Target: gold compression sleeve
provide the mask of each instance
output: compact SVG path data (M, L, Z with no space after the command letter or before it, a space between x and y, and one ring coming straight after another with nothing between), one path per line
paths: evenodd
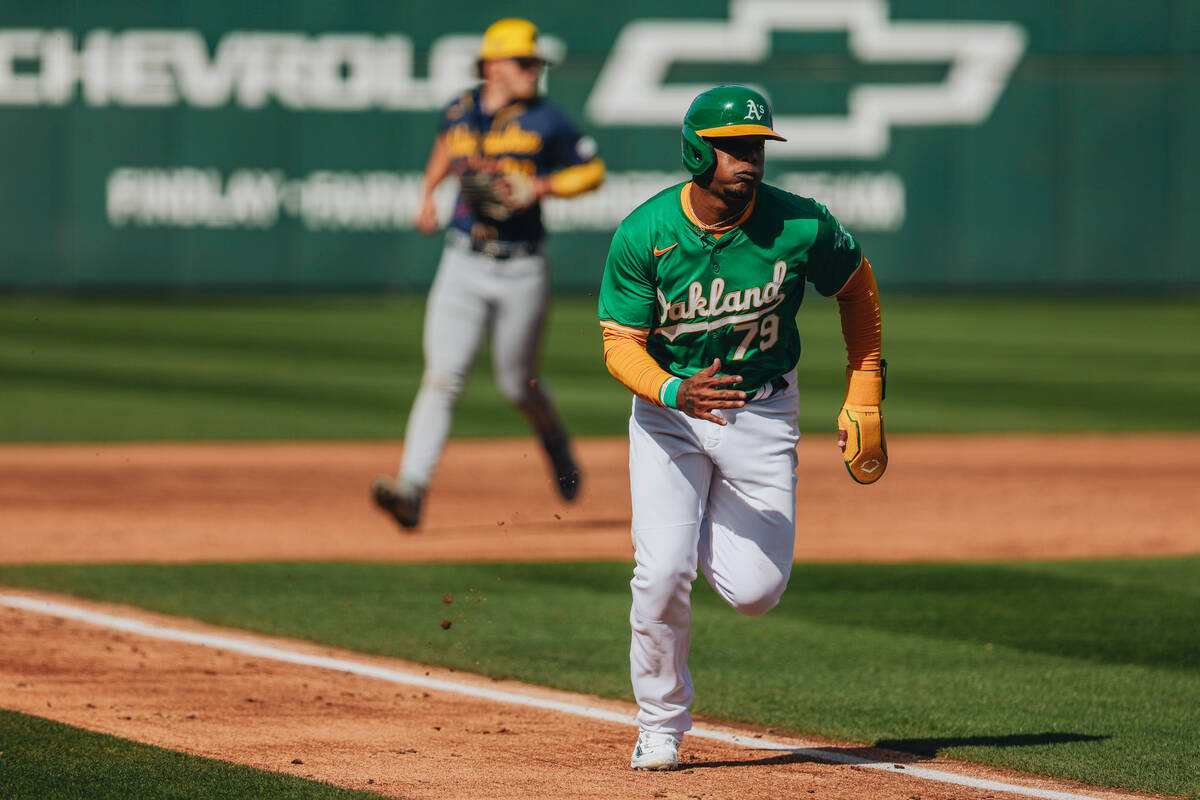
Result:
M565 168L555 173L550 176L550 186L552 194L559 197L571 197L592 190L601 184L604 178L606 169L603 161L599 157L585 163Z
M610 374L637 395L656 405L674 407L675 390L681 380L662 369L645 348L649 331L603 325L604 360ZM670 390L664 399L664 389Z
M881 409L885 388L885 364L881 356L881 317L877 285L869 262L865 257L837 296L848 358L846 398L838 416L839 442L843 444L843 458L848 472L855 481L862 484L873 483L882 477L889 463Z
M847 352L849 369L859 371L876 371L881 369L881 318L878 288L870 263L864 256L860 265L844 286L835 296L838 302L842 330Z

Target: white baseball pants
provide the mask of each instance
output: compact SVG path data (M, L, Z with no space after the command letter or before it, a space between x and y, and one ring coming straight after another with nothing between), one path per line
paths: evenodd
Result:
M689 417L679 410L659 408L635 396L630 424L630 471L635 568L631 586L631 677L641 729L679 734L691 728L690 706L694 695L688 663L691 624L690 591L699 567L718 594L736 611L751 616L764 614L776 605L789 579L794 547L798 393L793 372L788 377L788 388L742 408L717 411L728 421L725 426Z
M406 482L423 487L429 484L450 430L453 411L486 335L491 334L494 374L501 392L528 417L542 436L562 435L561 425L545 385L535 377L549 294L549 279L545 257L539 253L498 259L459 246L452 237L444 250L427 303L423 343L425 366L421 384L407 423L400 477Z

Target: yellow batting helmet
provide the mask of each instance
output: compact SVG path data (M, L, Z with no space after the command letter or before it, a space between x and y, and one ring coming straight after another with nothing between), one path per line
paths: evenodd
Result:
M532 23L526 20L517 18L505 18L497 21L488 27L484 33L477 58L481 61L497 60L513 58L535 58L546 61L537 44L538 28Z

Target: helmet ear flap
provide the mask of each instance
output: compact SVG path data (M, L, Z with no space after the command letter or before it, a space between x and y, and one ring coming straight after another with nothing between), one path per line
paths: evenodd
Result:
M682 159L683 163L693 175L700 175L708 171L716 161L711 145L706 142L694 131L684 125L682 129Z

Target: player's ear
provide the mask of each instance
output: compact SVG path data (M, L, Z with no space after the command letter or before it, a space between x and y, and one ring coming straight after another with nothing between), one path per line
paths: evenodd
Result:
M716 163L715 158L712 164L705 172L693 176L693 183L706 190L712 182L715 172Z

